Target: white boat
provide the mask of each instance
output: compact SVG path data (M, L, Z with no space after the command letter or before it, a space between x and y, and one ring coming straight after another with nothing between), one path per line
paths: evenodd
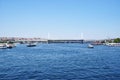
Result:
M107 43L104 45L116 47L120 47L120 43Z
M90 44L89 43L88 48L94 48L94 46Z
M6 47L11 49L12 48L16 46L14 44L10 44L6 43Z
M34 47L38 44L36 43L31 43L27 44L27 47Z
M7 48L5 44L0 44L0 49L6 49Z

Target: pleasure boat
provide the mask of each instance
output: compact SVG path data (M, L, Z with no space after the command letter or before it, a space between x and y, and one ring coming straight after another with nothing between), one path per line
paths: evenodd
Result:
M90 44L89 43L88 48L94 48L94 46Z
M34 43L30 43L26 45L28 46L26 47L34 47L38 44Z
M5 44L0 44L0 49L6 49L7 48Z
M10 49L14 47L16 46L13 44L8 44L7 42L6 47Z

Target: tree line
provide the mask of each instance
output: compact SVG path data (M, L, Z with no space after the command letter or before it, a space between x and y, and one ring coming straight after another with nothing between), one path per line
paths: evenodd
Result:
M116 38L115 40L114 38L114 43L120 43L120 38Z

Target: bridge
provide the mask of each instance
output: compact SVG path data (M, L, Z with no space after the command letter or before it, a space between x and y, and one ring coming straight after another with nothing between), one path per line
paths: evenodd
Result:
M36 38L24 38L10 37L6 38L8 37L3 38L5 37L1 38L0 37L0 41L5 41L16 42L23 43L32 42L45 43L83 43L84 41L85 40L79 39L50 39Z
M83 43L85 41L81 39L82 40L48 40L48 43Z

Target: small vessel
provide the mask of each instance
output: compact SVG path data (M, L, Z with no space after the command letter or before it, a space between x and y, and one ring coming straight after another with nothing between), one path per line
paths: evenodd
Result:
M90 44L89 43L88 48L94 48L94 46Z
M34 47L38 44L34 43L30 43L26 45L28 46L26 47Z
M120 47L120 43L107 43L104 45L115 47Z
M10 49L14 47L16 46L13 44L8 44L7 42L6 47Z
M16 46L12 43L0 43L0 49L5 49L9 48L10 49Z
M7 49L6 45L4 44L0 44L0 49Z

